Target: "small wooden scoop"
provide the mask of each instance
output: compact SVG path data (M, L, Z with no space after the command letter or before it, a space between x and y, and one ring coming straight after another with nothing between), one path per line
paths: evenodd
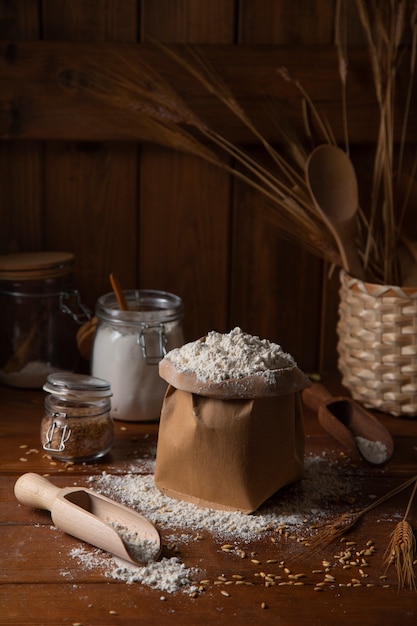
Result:
M133 564L140 565L157 559L161 551L161 542L159 533L150 521L138 513L106 497L84 488L58 488L45 478L35 473L26 473L17 480L14 490L16 498L23 504L50 511L54 525L59 529L81 540L91 544Z
M41 316L32 326L28 334L2 368L4 374L20 371L27 363L33 343L37 336L41 325Z
M380 421L369 411L349 397L337 396L332 396L328 390L320 383L315 383L302 391L302 399L308 407L318 412L318 418L321 425L326 431L349 451L352 457L362 457L374 464L382 464L390 459L394 450L394 444L390 433ZM378 446L378 453L372 454L372 446ZM364 444L369 443L370 449Z

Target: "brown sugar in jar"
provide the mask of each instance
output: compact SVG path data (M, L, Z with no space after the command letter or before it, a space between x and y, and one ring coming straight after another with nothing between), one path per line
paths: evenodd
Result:
M45 399L45 412L41 424L41 442L44 450L53 457L65 461L76 461L80 462L95 460L105 455L110 451L113 441L113 421L110 414L111 404L110 398L112 394L110 384L105 380L85 375L56 373L48 376L47 381L43 388L49 394Z

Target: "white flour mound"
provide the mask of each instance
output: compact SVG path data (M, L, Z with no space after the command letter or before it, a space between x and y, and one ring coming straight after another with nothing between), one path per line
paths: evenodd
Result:
M383 463L387 460L388 456L387 446L383 443L378 441L372 441L362 437L358 436L355 439L359 449L364 458L370 462L375 464L379 464Z
M171 350L166 356L180 372L193 372L200 381L210 380L216 383L225 380L254 375L260 375L268 378L271 372L276 370L295 367L296 363L291 355L283 352L281 346L264 339L245 333L237 326L227 334L221 334L215 331L210 331L204 341L200 340L186 344L182 347Z

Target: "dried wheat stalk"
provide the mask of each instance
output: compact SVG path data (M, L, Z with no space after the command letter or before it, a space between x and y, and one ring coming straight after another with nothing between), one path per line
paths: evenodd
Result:
M399 588L408 587L413 590L416 590L415 574L414 569L414 556L416 545L416 540L411 525L404 519L398 523L392 534L385 561L387 565L387 569L391 564L395 565Z
M331 543L332 541L348 532L365 514L404 490L408 487L413 484L417 485L417 474L375 501L361 510L344 513L336 519L325 525L324 530L317 535L313 540L309 542L309 549L315 550L320 549Z
M347 81L348 71L347 48L346 21L346 10L343 0L337 0L335 18L335 40L338 56L338 65L339 73L342 89L342 114L345 150L349 155L349 137L348 126L347 103Z
M404 517L396 526L391 536L391 540L385 555L385 562L388 569L391 565L395 565L399 588L408 587L413 590L417 589L416 585L414 567L414 556L416 548L416 540L411 525L407 520L417 487L417 482L415 482Z
M134 64L121 52L119 58L112 57L91 59L88 67L78 68L79 86L87 95L99 98L111 107L128 128L134 127L142 139L195 155L225 170L256 191L260 200L260 207L265 209L279 232L314 254L336 265L341 265L337 245L316 209L305 181L306 156L300 143L295 142L290 132L284 137L296 166L291 163L263 137L226 85L196 47L189 47L187 56L176 52L175 48L166 45L161 48L242 122L264 149L266 157L272 162L272 169L211 128L191 110L169 82L146 63ZM403 212L408 209L404 206L397 210L394 177L396 169L403 166L417 55L417 0L391 0L384 2L373 0L355 0L358 14L366 37L379 115L379 126L376 141L369 217L359 210L359 245L367 276L375 282L399 283L397 251ZM335 7L335 38L342 89L342 109L345 150L349 152L347 91L348 65L346 22L347 0L337 0ZM332 129L323 115L319 113L303 85L284 68L277 68L277 75L283 80L290 81L301 96L302 112L307 140L314 146L312 124L318 132L322 142L336 144ZM411 37L411 44L407 95L402 117L401 139L398 159L394 153L394 119L398 114L396 99L396 77L404 58L401 44L406 24Z
M367 42L376 98L379 110L379 126L375 150L368 234L364 252L365 266L372 263L372 255L376 256L380 274L380 281L389 284L399 284L401 280L397 254L400 232L399 223L401 219L396 201L395 172L403 167L403 160L414 75L416 52L416 6L414 0L392 0L382 3L378 3L372 0L356 0L356 6ZM396 81L399 68L403 60L401 44L406 23L409 23L412 34L412 42L406 106L402 118L401 142L397 160L395 153L394 121L399 104L396 100Z
M196 48L189 48L189 58L179 55L168 46L162 46L163 50L177 62L240 119L260 143L275 167L273 171L260 160L256 159L239 146L234 144L210 127L194 113L170 85L150 66L142 62L133 67L121 51L119 58L110 57L90 60L88 66L78 70L80 87L86 95L101 99L113 108L128 125L134 124L141 136L146 140L197 156L212 164L225 170L258 192L260 204L280 232L312 253L320 256L333 264L340 265L340 259L336 245L331 234L318 214L307 187L302 167L295 168L261 135L230 92L228 88ZM301 150L293 145L292 152L301 159Z

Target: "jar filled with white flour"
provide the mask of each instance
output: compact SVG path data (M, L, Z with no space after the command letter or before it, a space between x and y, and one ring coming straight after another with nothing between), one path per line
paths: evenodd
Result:
M128 290L124 292L128 310L120 310L114 293L109 293L100 297L96 306L96 313L98 324L94 339L91 363L92 375L110 381L112 392L112 417L117 420L132 421L154 421L159 419L163 400L167 384L159 375L158 364L168 351L183 345L184 341L182 327L183 307L181 298L168 292L153 290Z

